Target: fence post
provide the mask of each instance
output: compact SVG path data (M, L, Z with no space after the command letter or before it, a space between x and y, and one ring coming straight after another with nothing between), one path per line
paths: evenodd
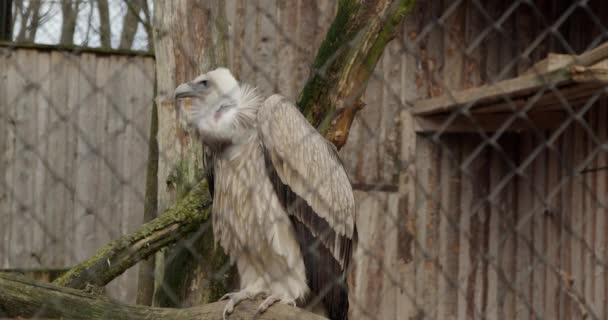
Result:
M6 0L1 2L0 3L0 41L12 41L12 0Z

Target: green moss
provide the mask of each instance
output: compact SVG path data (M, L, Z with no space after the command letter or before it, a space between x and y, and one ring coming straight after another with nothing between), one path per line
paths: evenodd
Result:
M313 70L301 93L297 104L300 110L312 125L317 126L320 121L318 114L318 110L325 110L327 106L315 106L319 101L318 97L322 95L326 92L328 85L332 79L326 76L328 74L336 74L330 71L337 69L337 66L345 62L342 58L348 51L348 43L358 31L349 26L352 17L361 6L359 2L354 0L340 0L335 18L329 29L326 36L319 49L313 63Z
M78 264L53 282L58 285L81 289L88 283L98 286L103 286L141 259L153 253L159 247L163 247L176 241L182 235L186 235L198 230L200 224L209 219L211 202L206 181L205 179L192 188L191 192L174 206L165 211L163 215L141 226L139 230L130 235L114 241L97 251L96 255ZM134 255L124 251L134 242L146 238L154 232L165 228L176 223L181 226L173 237L166 238L164 243L159 243Z
M364 88L386 46L393 38L397 28L405 15L414 5L415 0L402 0L392 5L397 6L389 9L389 15L368 52L361 51L356 44L351 43L356 35L364 29L373 12L362 6L363 2L352 0L342 0L339 4L338 11L325 39L321 45L313 65L313 73L306 83L298 101L298 106L300 110L311 124L319 129L322 134L326 134L335 115L335 106L329 103L329 92L337 89L338 77L343 76L342 72L349 61L354 61L348 76L354 81L358 81L357 88Z

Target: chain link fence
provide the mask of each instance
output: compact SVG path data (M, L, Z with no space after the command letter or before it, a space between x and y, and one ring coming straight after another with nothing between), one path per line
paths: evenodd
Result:
M608 67L606 46L608 6L601 1L417 1L372 74L363 98L365 105L351 126L347 143L339 153L355 192L358 241L347 277L351 319L605 319L608 315L608 282L607 269L608 221L605 196L608 186L606 86ZM94 254L102 245L138 230L144 220L152 107L155 96L171 93L155 92L156 66L152 52L150 43L154 8L153 1L13 1L11 42L2 43L0 52L0 268L47 281ZM228 48L230 69L240 81L256 86L264 97L280 92L294 102L311 72L327 72L311 69L314 57L336 13L338 1L248 1L226 0L224 10L229 26ZM198 289L214 279L227 279L225 291L239 288L228 260L209 262L200 255L201 245L190 237L178 243L211 279L189 279L188 294L173 291L177 286L159 283L158 258L155 291L163 290L169 306L196 306L203 296ZM108 297L133 304L145 281L153 281L153 270L134 267L104 288ZM160 163L175 160L174 151L159 149ZM198 235L211 233L210 222L200 227ZM164 260L182 258L167 252ZM189 59L200 61L195 52ZM64 45L59 48L39 44Z

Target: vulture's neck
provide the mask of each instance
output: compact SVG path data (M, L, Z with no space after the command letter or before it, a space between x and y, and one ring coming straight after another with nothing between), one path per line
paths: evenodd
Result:
M235 157L242 152L242 146L249 144L251 140L256 138L257 134L257 113L261 105L261 98L258 94L256 88L246 85L240 87L241 95L236 107L237 112L233 120L234 135L231 140L211 147L219 156L230 159Z

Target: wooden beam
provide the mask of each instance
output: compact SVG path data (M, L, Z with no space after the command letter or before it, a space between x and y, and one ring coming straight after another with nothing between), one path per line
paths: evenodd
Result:
M527 70L523 72L520 76L528 75L545 73L553 71L562 68L575 61L575 57L572 55L563 54L549 53L546 58L536 63L531 67Z
M582 84L595 83L602 86L608 83L608 69L602 61L608 56L608 42L600 46L571 59L560 55L551 55L545 60L540 62L521 76L503 81L465 90L458 91L436 98L421 100L414 102L413 115L424 116L449 112L458 108L471 105L471 110L477 111L488 107L492 108L494 112L503 110L492 105L498 103L505 105L507 110L511 107L503 102L507 97L521 105L525 104L525 98L529 97L542 88L548 86L561 86L573 84ZM537 73L535 71L547 70L545 72Z
M566 85L558 88L559 95L553 90L548 90L540 97L536 98L532 95L521 98L513 99L510 101L477 108L471 111L476 114L482 114L508 112L522 108L528 104L531 99L536 99L531 108L535 111L539 111L561 109L563 110L562 99L564 99L569 103L580 100L582 98L587 98L599 91L605 86L600 83L590 82L592 83L586 83Z
M448 112L463 106L471 104L475 106L487 105L493 102L502 101L506 95L513 99L530 95L540 87L551 84L556 85L564 83L571 80L571 75L566 71L561 69L542 75L528 75L511 79L466 90L454 92L450 95L446 95L435 98L417 101L414 103L413 114L420 116L436 114Z
M416 118L416 133L433 133L437 132L446 133L457 133L494 132L502 128L505 122L514 115L511 113L497 113L493 114L473 114L471 118L460 115L458 116L446 126L449 116L445 115L439 115ZM530 113L525 117L528 119L516 118L504 131L521 131L554 129L562 123L566 118L565 112L556 112Z

